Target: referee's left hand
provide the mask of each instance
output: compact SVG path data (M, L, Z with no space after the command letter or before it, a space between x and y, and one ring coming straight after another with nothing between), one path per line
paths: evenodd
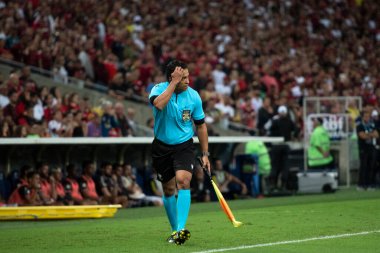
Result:
M206 168L211 176L211 168L208 156L202 156L202 159L204 168Z

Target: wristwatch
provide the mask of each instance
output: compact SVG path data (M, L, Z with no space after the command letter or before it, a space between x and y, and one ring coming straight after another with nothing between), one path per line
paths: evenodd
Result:
M202 156L206 156L209 157L210 155L211 154L207 151L203 151L202 154Z

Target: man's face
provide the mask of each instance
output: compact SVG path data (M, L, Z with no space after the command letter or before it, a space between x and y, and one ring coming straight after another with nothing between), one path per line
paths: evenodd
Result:
M215 169L218 170L223 170L223 165L221 160L216 160L215 163Z
M15 103L13 104L17 103L19 97L17 93L13 93L10 98L11 103Z
M122 106L118 105L119 106L115 106L115 113L119 115L122 114L123 114L124 110L124 108Z
M313 128L315 128L319 126L319 121L316 119L314 119L313 122Z
M62 179L62 174L61 170L58 170L54 172L54 177L57 181L61 181Z
M271 100L269 98L265 98L263 104L266 106L270 106L271 104Z
M370 114L367 112L366 111L363 115L363 120L366 124L367 123L370 121Z
M62 113L59 111L57 111L54 118L56 119L54 120L61 121L62 119Z
M92 162L92 164L88 166L90 167L89 170L92 175L93 174L95 173L95 166Z
M107 165L105 168L105 174L109 176L112 175L112 165Z
M121 176L122 174L122 167L120 166L118 166L115 171L117 176Z
M181 92L187 89L189 84L189 71L188 69L184 69L183 74L182 80L180 82L177 86L176 88L176 92Z
M43 165L41 168L41 174L45 176L46 178L49 174L49 169L48 165Z
M124 174L129 176L132 175L132 169L131 165L125 165L124 168Z
M40 187L40 176L37 174L35 174L31 179L30 177L29 185L33 188L35 189L39 189Z

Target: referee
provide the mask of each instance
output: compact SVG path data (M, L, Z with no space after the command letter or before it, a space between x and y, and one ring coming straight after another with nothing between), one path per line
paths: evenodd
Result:
M163 201L165 208L172 230L172 235L166 240L170 243L174 243L180 245L190 238L190 233L185 227L189 212L191 200L190 191L190 183L194 167L195 157L195 149L192 138L194 134L192 121L195 124L202 151L202 159L205 166L210 171L207 128L204 120L205 116L202 107L202 102L198 93L189 86L189 72L186 64L182 62L174 60L169 63L166 68L166 74L167 82L160 83L154 86L149 96L150 102L153 106L153 114L155 122L154 127L154 133L155 137L152 146L152 157L153 167L156 171L159 179L162 183L164 192ZM176 200L175 193L176 187L178 190L178 196Z

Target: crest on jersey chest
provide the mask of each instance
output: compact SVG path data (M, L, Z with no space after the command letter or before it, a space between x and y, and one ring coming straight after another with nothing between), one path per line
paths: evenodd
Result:
M189 121L190 121L191 117L190 112L190 110L183 110L182 113L182 120L186 122Z

